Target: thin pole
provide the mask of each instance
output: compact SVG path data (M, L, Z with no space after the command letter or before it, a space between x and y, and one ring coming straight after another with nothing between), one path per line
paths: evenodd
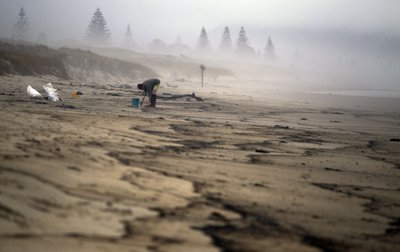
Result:
M203 75L206 68L205 65L201 64L200 66L201 72L201 78L202 88L204 85L204 79Z

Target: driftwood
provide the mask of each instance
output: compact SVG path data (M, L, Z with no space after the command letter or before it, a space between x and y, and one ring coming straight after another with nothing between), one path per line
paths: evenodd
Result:
M168 93L164 93L163 95L158 96L158 99L167 100L174 100L184 98L192 98L198 101L204 101L204 99L195 95L195 93L190 94L178 95L173 95Z

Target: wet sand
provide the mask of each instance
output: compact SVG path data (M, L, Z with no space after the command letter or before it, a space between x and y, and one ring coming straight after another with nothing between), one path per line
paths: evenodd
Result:
M231 93L222 86L216 90L198 89L196 93L204 102L188 97L170 99L172 94L190 94L194 87L189 83L171 83L162 86L157 109L131 108L129 99L140 96L135 89L126 86L80 85L47 78L9 76L0 78L0 119L0 251L274 251L398 251L400 247L400 120L399 98L376 98L280 92L272 92L264 97ZM63 102L55 103L27 98L26 85L38 88L49 80L62 93ZM78 99L67 96L75 89L84 94Z

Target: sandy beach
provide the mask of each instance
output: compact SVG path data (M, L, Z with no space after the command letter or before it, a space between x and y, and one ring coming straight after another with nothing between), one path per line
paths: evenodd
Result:
M223 89L202 89L185 82L163 82L156 109L130 107L130 99L140 95L134 87L113 85L80 85L48 77L26 77L10 75L1 77L0 109L0 251L241 251L396 251L400 249L400 127L400 98L379 98L272 91L265 96L235 94ZM25 94L27 84L37 88L50 81L63 95L62 103L31 99ZM195 88L198 100L189 96L173 99L175 95L190 94ZM72 98L67 94L77 89L84 94L79 98Z

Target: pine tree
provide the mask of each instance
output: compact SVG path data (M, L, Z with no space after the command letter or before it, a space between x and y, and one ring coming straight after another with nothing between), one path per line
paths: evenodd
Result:
M242 26L239 33L238 37L237 44L238 49L242 48L246 48L248 46L247 42L248 44L248 40L246 34L246 33L243 26Z
M105 19L100 9L98 8L97 8L93 15L91 20L88 26L85 37L90 44L98 46L102 46L107 45L111 43L111 35L109 29L107 28L107 24Z
M229 27L225 27L222 37L221 41L220 46L219 48L222 53L228 53L232 51L232 43L231 36L230 32Z
M125 38L123 43L123 47L128 49L132 49L136 47L137 47L136 43L134 42L130 26L128 23L127 29L125 33Z
M202 28L199 39L198 38L197 49L198 51L202 51L204 52L210 50L210 44L209 42L207 33L204 27L202 27Z
M248 39L246 35L246 33L243 26L242 26L239 33L238 38L236 42L236 51L238 54L247 55L255 54L255 50L248 45Z
M29 30L30 32L30 27L29 22L23 7L21 7L19 13L17 17L17 21L14 25L12 36L12 39L15 40L19 40L24 41L28 40Z
M265 50L265 56L269 58L275 58L275 50L274 45L272 41L270 36L268 37L268 41L267 43L264 52Z

